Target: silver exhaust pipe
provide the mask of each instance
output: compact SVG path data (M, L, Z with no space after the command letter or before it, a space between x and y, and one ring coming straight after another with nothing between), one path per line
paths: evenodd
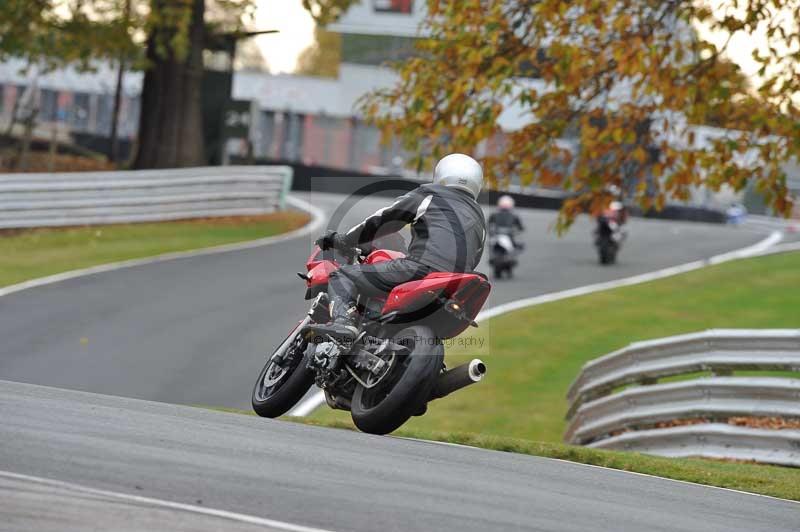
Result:
M473 359L472 361L441 373L438 377L433 389L430 400L444 397L460 389L480 381L484 376L486 372L486 365L479 359Z

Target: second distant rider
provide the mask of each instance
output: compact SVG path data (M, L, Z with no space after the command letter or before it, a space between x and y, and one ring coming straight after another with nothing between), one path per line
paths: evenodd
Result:
M518 215L514 212L515 202L513 198L507 194L499 198L497 204L497 211L490 215L488 222L489 232L493 235L502 232L510 235L516 249L522 249L522 245L514 236L524 231L524 227Z

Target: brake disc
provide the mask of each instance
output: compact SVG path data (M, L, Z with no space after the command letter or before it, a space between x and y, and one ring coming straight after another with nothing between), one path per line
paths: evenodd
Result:
M284 365L288 359L298 355L297 351L302 344L303 339L298 335L292 344L286 349L284 353L274 355L266 372L263 380L263 384L265 388L271 387L280 381L284 377L289 369ZM287 354L291 351L292 354L287 357Z

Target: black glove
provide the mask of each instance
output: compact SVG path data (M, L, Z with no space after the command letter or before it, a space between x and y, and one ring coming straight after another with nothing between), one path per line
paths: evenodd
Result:
M326 234L318 238L315 243L318 246L324 251L331 249L335 249L341 251L348 251L350 247L346 242L345 237L334 231L328 231Z
M334 244L334 237L338 234L334 231L327 231L324 235L319 237L314 243L324 251L333 248Z

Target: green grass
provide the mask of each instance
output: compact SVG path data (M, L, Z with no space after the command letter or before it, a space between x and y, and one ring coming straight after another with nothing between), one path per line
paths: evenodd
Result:
M159 254L256 239L285 232L302 226L308 219L306 214L290 211L256 217L208 219L174 222L132 224L0 232L0 287L65 271L106 263L150 256Z
M432 402L426 415L410 420L406 429L449 433L462 432L548 442L560 442L566 425L564 417L567 410L566 391L584 363L635 341L714 328L799 328L800 321L800 253L788 253L732 262L652 282L559 301L519 311L493 319L475 331L487 341L483 349L472 350L457 346L448 351L447 360L450 366L463 362L477 355L487 363L488 373L484 381L444 399ZM317 411L311 419L348 421L347 413L323 409Z

